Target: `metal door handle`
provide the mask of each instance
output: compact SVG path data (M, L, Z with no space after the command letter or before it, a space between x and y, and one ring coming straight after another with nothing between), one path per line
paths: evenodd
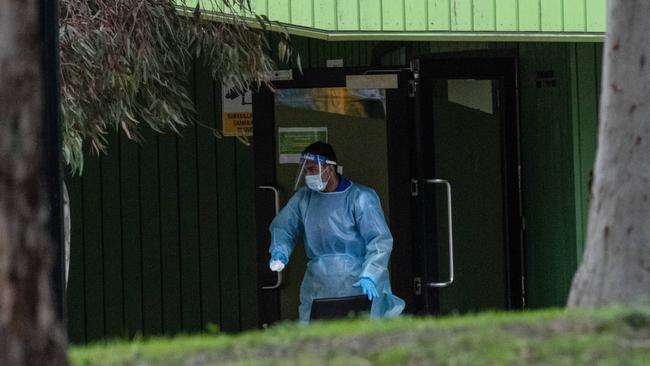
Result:
M275 207L275 211L276 217L280 210L280 193L277 187L271 186L259 186L258 189L264 189L273 191L274 195ZM269 290L276 289L281 286L283 281L282 272L277 272L277 276L276 283L271 286L263 286L262 289Z
M279 213L280 209L280 193L277 187L271 186L259 186L258 189L263 189L270 190L274 192L275 212L276 216Z
M449 232L448 236L449 244L449 269L450 271L449 280L445 282L433 282L427 283L427 287L434 287L439 288L448 286L452 283L454 279L453 252L453 234L452 211L452 204L451 185L449 181L442 179L430 179L426 180L426 184L443 184L447 187L448 219L448 228Z
M282 272L281 271L279 272L275 272L277 273L277 277L276 282L274 285L270 286L263 286L262 289L266 290L270 290L279 288L282 284L283 280Z

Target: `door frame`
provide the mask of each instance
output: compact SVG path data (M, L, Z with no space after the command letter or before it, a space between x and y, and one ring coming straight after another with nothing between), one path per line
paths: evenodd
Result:
M433 143L424 144L424 136L433 136L432 125L423 122L433 120L433 110L427 102L432 97L430 87L427 83L434 79L498 79L502 81L503 93L499 93L497 100L503 111L501 118L502 128L502 144L504 195L504 236L506 243L507 302L509 309L520 309L525 307L526 286L525 273L521 167L518 76L518 54L516 49L485 50L435 54L418 57L411 62L416 76L415 114L412 156L414 168L414 178L422 188L424 180L435 177L434 165L426 163L435 159ZM416 307L420 313L436 314L440 312L438 290L428 287L424 283L441 275L431 269L438 259L436 250L431 250L431 245L426 245L436 237L435 228L416 225L415 239L416 253L422 253L427 260L422 261L415 257L413 264L422 279L423 297L417 299ZM414 222L425 222L425 204L422 197L414 197L413 210Z
M397 74L399 86L395 89L386 89L386 125L388 158L389 216L388 221L394 240L393 252L391 256L391 281L394 292L409 304L414 303L413 282L411 224L411 207L411 170L409 145L411 138L410 134L413 118L413 98L409 98L409 81L413 79L410 70L400 66L387 68L358 67L352 68L319 68L299 70L292 70L293 76L292 80L273 81L273 87L277 89L337 87L346 87L346 75L377 74ZM274 97L272 90L266 86L262 86L259 91L253 93L254 158L255 184L255 203L258 298L258 321L261 328L280 320L280 293L279 289L267 290L261 288L276 282L276 275L268 269L270 234L268 227L274 216L274 198L270 191L257 188L261 186L276 186L276 162L277 154L275 130Z

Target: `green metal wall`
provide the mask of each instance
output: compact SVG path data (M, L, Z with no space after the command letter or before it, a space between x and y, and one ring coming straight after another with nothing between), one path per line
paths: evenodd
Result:
M68 179L72 209L72 242L68 300L69 338L76 343L124 335L169 333L200 331L209 323L219 324L223 330L232 331L256 327L256 312L253 161L251 148L231 138L216 140L202 126L185 129L182 137L145 132L146 144L139 146L115 135L110 136L109 155L87 158L83 177ZM582 253L589 193L589 175L595 154L597 123L597 104L602 48L601 44L427 42L411 43L343 42L336 43L295 37L305 67L323 67L327 59L344 59L344 66L366 66L378 60L385 65L403 65L417 55L475 49L517 48L520 59L520 97L524 203L527 227L525 237L527 261L528 305L532 307L559 306L564 304L571 280ZM202 123L217 127L220 122L220 89L198 68L194 74L193 93ZM538 71L554 71L556 87L537 87Z
M593 45L587 44L579 44L571 49L570 69L571 75L573 136L574 158L574 174L576 185L576 219L578 227L578 234L577 259L579 264L582 257L586 232L589 204L591 193L591 184L592 170L596 154L598 126L598 116L602 62L602 44Z
M294 25L333 31L467 31L530 32L605 32L606 0L601 0L358 0L255 0L253 8L258 14L266 14L271 19Z
M211 322L228 332L257 327L255 242L254 237L254 194L252 148L231 138L217 139L204 127L191 127L182 130L182 136L160 135L145 128L145 143L140 146L114 133L109 136L108 155L86 158L83 177L66 178L71 198L72 234L70 269L67 302L70 340L75 343L122 336L164 334L201 331ZM201 123L214 127L220 120L220 88L214 85L205 72L196 69L192 90Z
M528 293L528 303L529 307L561 306L565 304L571 282L583 244L583 207L576 205L575 194L584 187L585 178L582 174L590 157L583 162L574 159L576 152L588 144L595 145L596 137L595 128L597 124L595 98L590 98L589 93L594 96L597 90L596 73L590 74L590 80L583 80L592 90L577 94L572 87L575 75L572 70L594 71L599 54L597 45L524 45L520 48L521 66L520 80L521 84L521 106L524 209L526 220L525 238ZM558 87L538 87L535 72L544 70L554 70ZM591 58L578 61L573 57L577 49L591 49ZM576 121L574 113L576 107L586 112L582 121ZM582 135L582 146L576 146L575 135Z

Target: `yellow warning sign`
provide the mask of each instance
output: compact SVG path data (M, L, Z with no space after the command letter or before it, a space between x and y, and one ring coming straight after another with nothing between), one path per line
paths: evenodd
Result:
M224 112L223 115L223 136L253 136L253 116L252 112Z
M234 88L223 87L222 92L222 102L223 110L222 127L224 136L253 136L252 92L248 91L242 93Z

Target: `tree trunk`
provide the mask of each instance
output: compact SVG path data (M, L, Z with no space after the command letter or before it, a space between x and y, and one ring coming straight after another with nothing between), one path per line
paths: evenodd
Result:
M0 0L0 365L67 365L65 335L53 306L50 276L53 259L52 240L48 231L49 203L46 187L44 153L44 113L45 109L44 76L44 42L39 0Z
M614 303L630 303L650 296L650 24L650 2L646 0L609 0L607 37L604 48L604 67L600 111L599 146L594 169L593 199L590 209L586 248L583 262L574 279L568 302L568 306L601 306Z

